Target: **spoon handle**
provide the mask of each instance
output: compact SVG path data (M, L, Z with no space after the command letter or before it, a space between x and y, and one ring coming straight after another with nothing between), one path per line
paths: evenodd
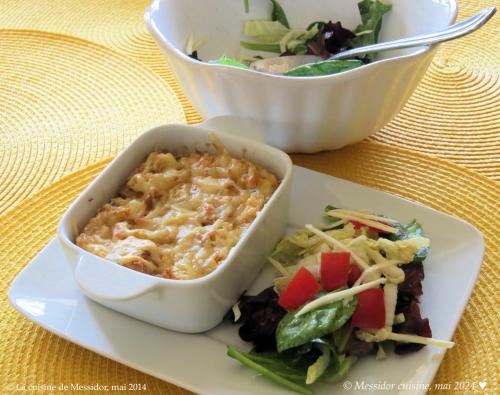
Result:
M468 34L478 29L482 26L496 13L496 7L491 7L485 9L473 16L456 24L450 26L443 30L434 33L419 35L411 37L357 48L339 53L330 57L331 60L347 58L362 54L391 50L407 48L418 46L429 45L451 40Z

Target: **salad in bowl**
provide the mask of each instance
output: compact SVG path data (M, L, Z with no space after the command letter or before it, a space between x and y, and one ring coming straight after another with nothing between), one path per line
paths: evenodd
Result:
M287 76L313 76L334 74L356 68L374 61L377 56L373 53L347 60L328 60L333 55L350 49L377 43L382 24L383 16L392 9L392 5L378 0L362 0L358 4L361 21L353 30L343 27L341 21L312 21L306 28L292 28L284 9L277 0L270 0L272 5L270 19L254 19L243 21L243 35L248 38L240 41L242 51L238 60L224 55L215 60L209 60L208 63L225 65L273 74L281 74ZM207 42L204 38L195 41L191 34L187 41L186 54L199 61L198 49ZM250 8L249 0L244 1L247 14Z
M307 225L281 240L268 258L278 274L269 288L254 296L243 295L227 316L234 322L240 324L239 333L241 339L254 344L251 352L244 352L232 346L228 346L228 355L284 387L306 395L312 393L310 385L318 381L336 382L343 379L358 359L374 353L378 359L389 357L390 353L403 354L415 352L428 345L446 348L452 348L454 343L433 338L429 320L421 316L420 305L424 272L424 262L430 249L430 240L423 236L422 229L416 220L404 225L389 218L364 211L353 211L327 206L325 210L325 223L321 226Z
M399 112L423 76L437 48L433 46L411 48L380 52L374 61L366 62L370 57L335 63L323 63L331 53L377 41L384 42L442 30L456 19L457 0L397 0L321 0L311 1L287 0L249 0L249 11L245 13L243 0L214 0L203 2L195 0L154 0L145 14L146 25L165 55L170 67L193 106L205 118L231 117L251 126L238 132L242 135L261 136L264 141L287 152L308 153L335 149L358 142L379 130ZM353 68L336 67L344 64L358 66ZM276 52L263 51L266 46ZM289 67L298 69L292 72Z

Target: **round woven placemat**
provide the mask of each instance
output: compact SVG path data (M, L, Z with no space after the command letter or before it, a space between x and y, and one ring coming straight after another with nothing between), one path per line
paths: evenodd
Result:
M50 2L50 7L46 2L27 0L1 0L2 10L0 14L0 28L33 29L62 33L81 37L125 53L133 59L140 62L163 77L172 87L182 104L185 111L188 122L193 123L201 122L201 118L189 102L170 71L156 44L146 28L143 18L144 12L152 0L84 0L54 0Z
M14 204L66 174L116 154L141 132L160 123L175 122L186 122L182 107L169 86L157 75L138 63L105 47L74 37L37 31L15 30L0 30L0 139L0 214Z
M500 179L500 67L500 18L496 15L486 26L469 37L443 44L423 81L402 111L395 119L374 136L372 140L446 158L495 179ZM136 0L132 1L112 0L105 1L95 0L54 0L49 7L45 3L26 0L4 0L0 18L0 27L33 28L77 35L121 51L160 74L173 88L183 105L189 123L199 122L201 118L189 103L165 63L160 52L144 26L143 13L151 0ZM497 0L459 0L459 21L488 6L499 5Z
M488 381L483 393L498 394L498 364L500 353L497 343L500 332L496 323L497 300L499 277L497 266L500 260L498 231L499 215L498 185L490 179L446 161L375 143L366 142L331 153L316 155L294 155L295 163L402 196L465 219L480 229L484 236L486 244L485 260L476 286L455 334L456 347L448 352L435 379L435 383L452 383L456 381ZM6 301L6 290L16 274L54 235L58 219L73 199L103 168L107 162L101 162L63 178L13 209L0 219L0 262L4 263L0 276L2 329L0 361L2 382L6 385L21 383L75 383L88 384L97 382L112 385L126 382L145 383L151 394L179 393L183 390L85 350L50 333L21 317Z
M489 23L476 32L462 39L442 44L422 81L406 105L394 120L371 138L375 141L442 157L472 169L496 180L500 180L500 18L497 14ZM500 7L499 0L468 0L459 2L459 20L469 17L486 7L493 6Z

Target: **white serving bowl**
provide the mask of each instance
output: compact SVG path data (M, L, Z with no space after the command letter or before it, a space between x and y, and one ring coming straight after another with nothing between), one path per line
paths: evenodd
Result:
M159 45L183 89L199 113L206 117L213 117L230 115L262 121L262 130L267 142L288 152L311 152L334 149L357 142L377 131L397 114L421 80L434 54L436 47L423 47L382 53L378 61L362 67L334 75L302 78L278 76L196 61L184 53L188 37L191 33L195 39L206 37L209 41L197 52L202 60L218 59L221 55L238 56L243 20L270 17L271 2L267 0L250 0L250 14L244 12L243 0L154 0L144 15L147 27ZM383 0L393 4L393 10L384 16L379 42L440 30L455 21L457 10L456 0ZM341 21L346 28L354 28L360 21L356 0L318 0L312 1L280 0L292 27L304 28L314 21Z
M139 319L165 328L191 333L205 331L217 325L228 310L253 281L275 245L283 234L286 226L292 168L291 160L285 153L269 146L238 137L221 133L214 133L234 157L244 157L262 166L277 176L280 181L280 185L219 267L207 276L192 280L176 280L161 278L137 272L89 253L76 245L74 241L79 232L100 207L115 197L129 175L154 149L176 151L195 150L206 151L211 142L206 129L182 125L167 125L152 129L143 134L111 162L105 169L83 192L74 202L63 216L58 226L58 235L79 288L91 299L113 309Z

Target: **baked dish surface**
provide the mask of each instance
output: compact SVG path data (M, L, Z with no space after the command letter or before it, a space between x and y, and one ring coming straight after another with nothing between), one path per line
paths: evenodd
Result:
M185 280L203 277L217 268L240 238L278 186L278 179L268 171L246 159L233 158L222 146L216 146L216 153L200 152L196 151L186 155L157 151L151 153L141 165L130 175L118 196L100 208L96 216L90 219L76 239L76 245L96 255L140 272L165 278Z

